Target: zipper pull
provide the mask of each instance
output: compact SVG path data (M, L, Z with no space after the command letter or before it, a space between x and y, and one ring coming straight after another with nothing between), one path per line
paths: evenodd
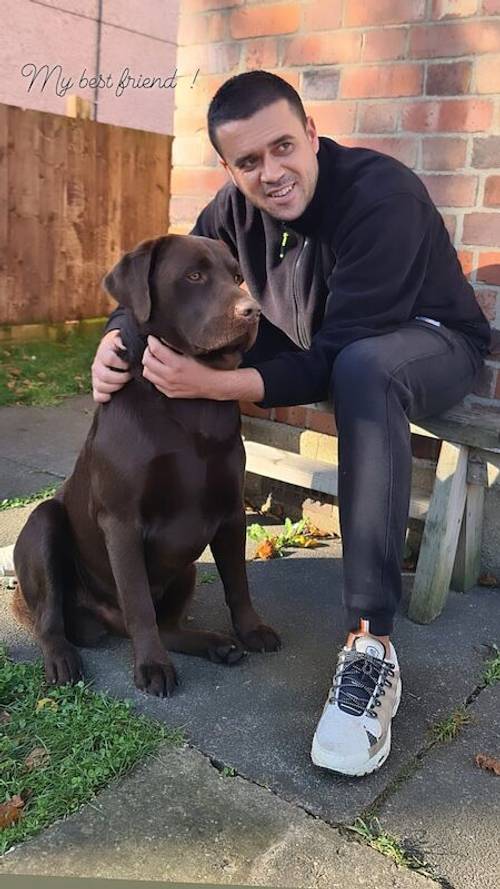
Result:
M286 247L287 242L289 238L289 232L285 231L284 231L282 237L279 256L280 260L284 258Z

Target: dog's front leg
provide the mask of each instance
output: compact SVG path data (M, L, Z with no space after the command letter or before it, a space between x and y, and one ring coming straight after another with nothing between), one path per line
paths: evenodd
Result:
M119 603L127 632L131 639L134 653L134 678L136 686L140 689L156 696L163 697L172 693L176 684L175 670L160 639L155 610L151 595L144 557L143 537L134 525L132 517L126 521L121 521L109 515L101 515L98 522L104 533L107 550L116 586Z
M280 638L272 628L264 624L254 608L249 593L245 559L246 524L244 510L230 520L221 525L210 545L214 558L224 586L226 602L230 610L235 631L248 651L274 651L280 648Z

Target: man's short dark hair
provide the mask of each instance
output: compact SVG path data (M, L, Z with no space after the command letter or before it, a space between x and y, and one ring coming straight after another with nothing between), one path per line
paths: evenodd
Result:
M223 157L216 136L217 127L229 121L247 119L257 112L271 104L282 99L286 99L291 109L301 121L305 129L307 121L307 117L300 97L296 90L282 78L272 73L261 70L254 70L236 75L230 78L222 84L213 97L210 103L207 116L208 135L212 145L221 157Z

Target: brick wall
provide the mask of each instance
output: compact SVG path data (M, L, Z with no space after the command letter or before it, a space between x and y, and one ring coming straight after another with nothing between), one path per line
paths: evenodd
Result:
M206 137L206 105L219 85L231 75L254 68L263 68L281 75L298 90L321 135L329 136L344 144L369 146L398 158L419 174L442 212L464 268L492 325L500 330L500 20L500 0L328 0L249 2L242 0L182 0L178 38L178 72L200 71L193 85L187 76L176 90L171 209L172 231L188 232L197 214L227 180ZM324 432L331 430L331 418L314 416L305 408L278 409L265 412L248 404L246 412L312 428L319 423ZM490 362L475 395L480 400L500 399L500 354Z

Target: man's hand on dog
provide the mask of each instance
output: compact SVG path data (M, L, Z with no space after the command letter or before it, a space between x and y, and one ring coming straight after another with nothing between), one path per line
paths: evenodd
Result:
M116 354L116 349L124 349L118 330L111 330L102 339L97 350L92 366L92 375L93 397L96 402L104 403L110 400L112 394L120 389L131 379L131 375L128 371L128 364Z
M169 397L178 398L218 398L217 380L222 372L210 368L193 358L189 356L179 354L161 342L153 336L148 336L148 343L143 356L143 376L155 385L158 390Z

